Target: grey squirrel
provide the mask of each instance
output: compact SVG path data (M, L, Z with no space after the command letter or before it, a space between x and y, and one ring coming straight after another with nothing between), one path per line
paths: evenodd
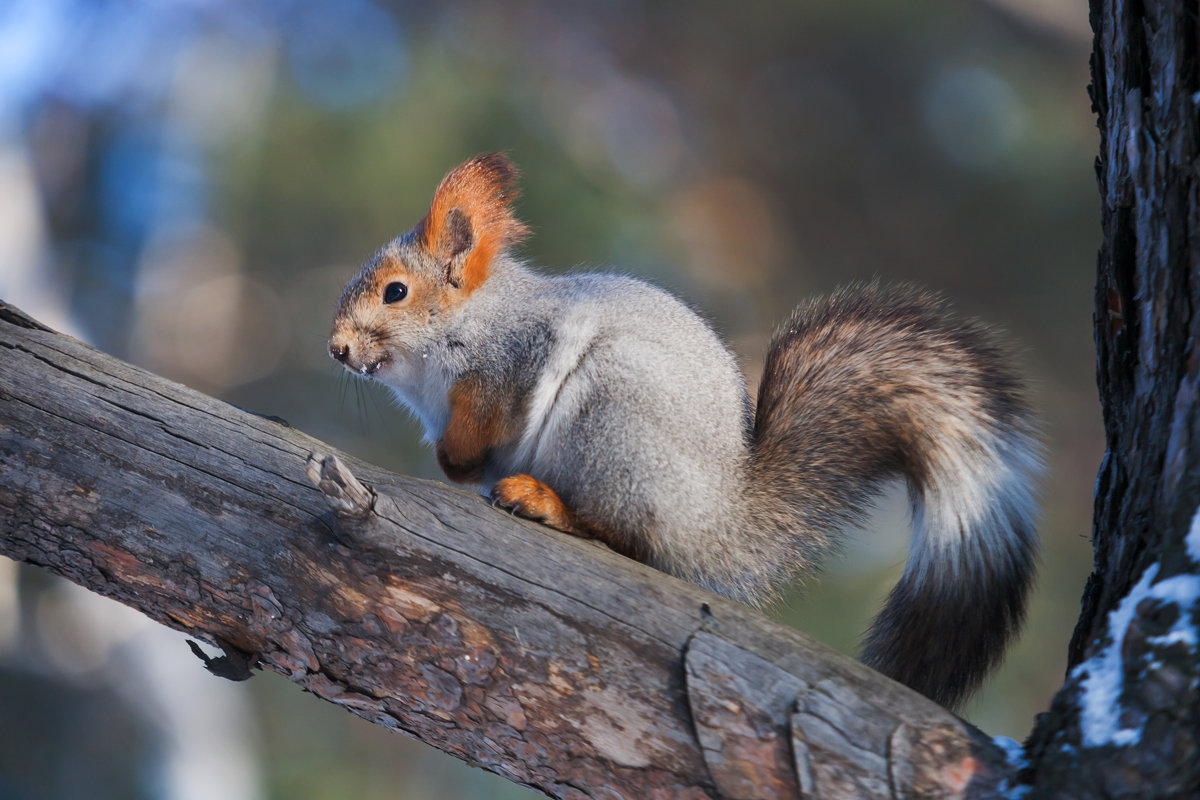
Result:
M937 298L910 288L858 287L799 307L771 341L755 407L733 356L709 325L677 298L642 281L612 274L541 275L509 253L528 231L512 212L518 170L502 153L470 159L449 173L436 190L428 213L413 230L385 245L345 287L335 315L328 353L353 373L382 382L417 416L445 474L456 482L476 484L500 506L563 531L599 539L619 552L734 599L753 604L769 600L780 583L815 569L849 528L863 521L882 487L894 478L906 478L912 505L912 540L905 570L864 640L864 663L951 708L960 705L996 663L1021 622L1036 560L1033 483L1040 466L1035 424L1004 350L980 324L955 318Z

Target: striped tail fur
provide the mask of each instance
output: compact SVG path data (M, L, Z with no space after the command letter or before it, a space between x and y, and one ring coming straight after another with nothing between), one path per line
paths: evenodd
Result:
M865 519L884 484L900 476L906 480L912 507L912 538L904 572L866 635L862 659L868 665L950 708L958 707L979 686L1021 624L1037 558L1034 483L1040 468L1040 449L1020 382L1010 367L1008 354L982 325L954 317L936 297L908 288L870 286L847 290L799 308L772 340L759 393L750 470L761 520L791 540L795 553L815 554L835 548L842 532Z

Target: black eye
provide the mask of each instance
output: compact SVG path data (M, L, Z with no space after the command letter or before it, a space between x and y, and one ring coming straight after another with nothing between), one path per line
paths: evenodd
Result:
M388 304L394 303L404 299L408 292L408 288L404 283L398 282L394 282L387 285L384 291L383 298L383 303Z

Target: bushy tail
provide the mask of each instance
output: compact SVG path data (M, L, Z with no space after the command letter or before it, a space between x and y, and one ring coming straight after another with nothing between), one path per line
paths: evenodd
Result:
M1033 421L1004 350L981 325L953 317L938 299L911 289L872 286L848 290L798 309L772 342L760 388L749 481L764 494L754 499L763 519L793 541L794 552L808 559L836 544L839 533L864 519L884 483L899 476L907 480L913 511L913 535L905 570L865 638L863 662L950 708L959 705L981 682L1021 623L1036 561L1033 482L1041 466Z

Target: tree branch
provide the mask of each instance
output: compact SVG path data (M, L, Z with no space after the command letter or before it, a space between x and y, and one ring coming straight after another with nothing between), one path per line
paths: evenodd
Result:
M470 493L381 471L295 431L142 371L50 330L0 302L0 553L51 571L227 650L210 668L243 678L250 664L271 669L376 724L412 735L446 752L554 797L797 797L824 797L994 797L1012 773L1003 753L987 736L920 696L806 637L747 609L582 540L512 518Z

